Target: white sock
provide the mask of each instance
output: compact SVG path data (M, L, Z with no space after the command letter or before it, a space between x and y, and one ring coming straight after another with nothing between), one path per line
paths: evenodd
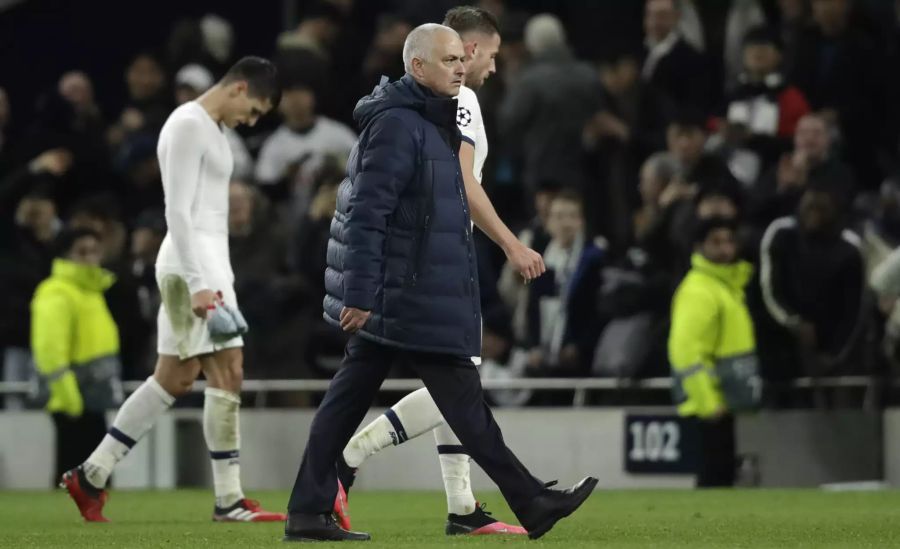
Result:
M216 505L221 508L226 508L244 498L240 480L239 449L240 445L239 420L240 396L222 389L205 388L204 395L203 429L212 464Z
M444 421L440 411L425 387L409 394L354 436L343 451L343 457L350 467L359 467L364 460L386 447L400 444L429 431Z
M475 511L476 501L471 489L470 468L470 458L454 433L445 423L436 427L434 431L445 490L447 499L448 513L459 515L466 515Z
M160 416L174 403L175 399L151 376L133 393L124 402L118 412L112 426L101 442L84 464L84 469L87 480L97 488L105 488L109 477L115 466L128 452L149 430Z

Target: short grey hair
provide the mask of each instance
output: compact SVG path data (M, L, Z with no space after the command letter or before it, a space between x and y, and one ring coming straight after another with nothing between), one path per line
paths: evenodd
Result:
M527 21L524 32L524 41L526 48L531 55L539 55L548 51L562 49L566 47L566 36L564 28L560 20L555 15L544 13L533 16Z
M405 41L402 54L405 70L408 74L412 72L412 60L415 58L424 59L428 59L431 55L434 45L434 36L439 32L448 32L458 36L455 30L444 25L433 23L426 23L417 27L410 32Z

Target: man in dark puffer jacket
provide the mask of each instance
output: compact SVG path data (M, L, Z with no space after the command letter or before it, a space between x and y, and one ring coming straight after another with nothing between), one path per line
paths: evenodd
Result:
M585 500L598 481L589 477L569 491L551 490L530 474L505 445L501 433L483 399L479 376L469 357L481 354L481 312L470 217L458 156L460 138L455 119L457 95L465 73L462 60L465 54L458 34L445 26L428 24L415 29L408 37L403 51L407 75L392 84L383 84L357 104L354 114L362 132L348 162L348 178L341 184L328 249L325 308L326 321L355 334L348 344L342 368L335 377L313 421L307 446L289 504L289 519L285 527L287 540L365 540L369 534L344 531L334 522L332 511L338 486L335 462L366 412L393 363L402 362L418 372L446 420L468 452L499 486L510 506L532 538L540 537Z

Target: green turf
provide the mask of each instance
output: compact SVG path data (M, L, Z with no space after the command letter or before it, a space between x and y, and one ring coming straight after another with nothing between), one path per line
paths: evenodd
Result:
M352 493L351 502L355 528L371 532L374 541L364 547L419 548L442 547L509 547L524 544L565 548L614 547L706 548L793 547L823 548L900 547L900 492L840 493L805 491L740 490L736 491L660 491L596 492L576 514L562 522L538 543L518 538L446 538L443 534L444 497L437 493ZM114 492L106 510L111 524L82 524L73 505L63 493L0 492L0 548L50 547L69 548L221 547L283 547L281 524L215 524L210 522L211 494L203 491L153 492ZM270 510L284 507L287 498L285 493L254 493ZM513 518L497 494L480 494L502 520Z

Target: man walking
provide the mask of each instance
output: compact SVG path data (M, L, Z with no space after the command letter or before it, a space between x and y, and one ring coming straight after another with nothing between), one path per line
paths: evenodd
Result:
M470 216L458 155L460 135L456 125L456 100L465 74L463 45L456 31L440 25L426 23L408 35L403 54L407 74L399 81L381 86L357 104L354 114L362 133L348 163L348 177L341 185L328 257L325 308L327 321L355 334L348 344L342 369L334 379L316 415L288 508L287 540L366 540L369 534L349 532L338 527L331 515L337 487L335 462L364 415L393 363L400 362L412 367L423 380L444 418L474 459L499 486L514 513L533 538L539 537L580 506L598 483L590 476L568 491L551 490L529 473L508 448L483 398L479 377L470 359L481 352L481 317Z

